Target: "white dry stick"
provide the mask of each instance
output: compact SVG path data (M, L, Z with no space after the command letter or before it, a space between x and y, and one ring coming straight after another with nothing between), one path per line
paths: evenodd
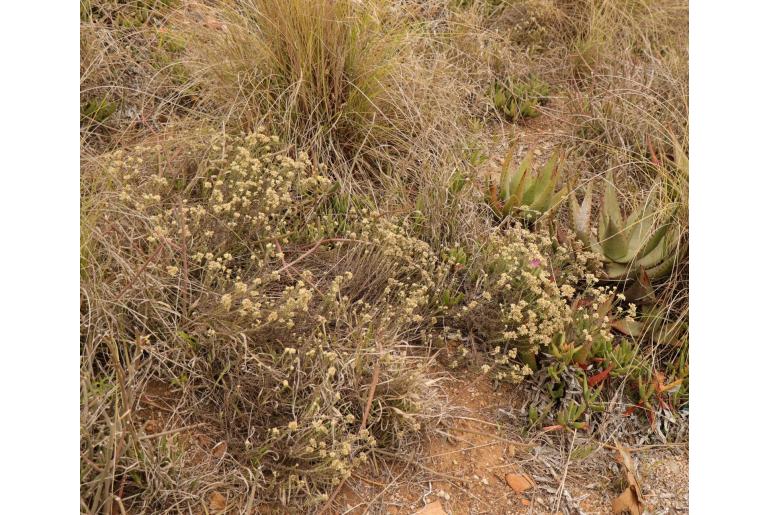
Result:
M577 430L573 430L573 438L572 438L568 455L567 460L565 464L564 469L559 487L556 493L556 506L554 510L555 513L558 513L560 507L560 503L565 484L571 457L577 432Z

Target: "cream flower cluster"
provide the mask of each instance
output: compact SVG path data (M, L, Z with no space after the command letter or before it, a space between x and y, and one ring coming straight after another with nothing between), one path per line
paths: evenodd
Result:
M533 356L550 343L554 336L564 332L571 324L573 312L571 306L579 279L585 277L597 262L595 257L560 244L548 235L532 232L520 226L515 227L493 236L488 243L484 269L480 270L474 297L467 301L461 315L462 324L471 328L487 342L491 360L485 370L495 380L517 382L532 371L518 359L523 351Z

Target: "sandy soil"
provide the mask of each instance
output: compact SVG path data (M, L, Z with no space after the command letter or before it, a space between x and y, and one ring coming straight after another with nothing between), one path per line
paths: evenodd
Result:
M411 456L404 456L400 463L359 471L348 483L340 498L343 503L342 514L413 514L430 515L451 514L531 514L535 513L596 514L612 513L611 503L626 487L622 482L623 473L613 445L595 441L580 434L537 434L527 437L516 434L507 414L520 411L521 401L516 389L502 388L494 391L486 377L467 374L453 377L445 390L452 413L448 426ZM659 514L688 513L688 449L682 445L657 445L629 448L642 489L645 512ZM505 480L508 474L527 475L535 485L522 493L515 493Z

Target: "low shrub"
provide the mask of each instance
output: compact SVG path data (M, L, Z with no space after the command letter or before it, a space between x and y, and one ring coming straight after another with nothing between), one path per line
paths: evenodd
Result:
M295 506L317 503L377 446L394 450L414 441L417 433L441 412L424 370L425 362L401 352L410 342L417 341L439 311L435 291L441 290L447 268L428 246L377 214L353 207L346 211L347 229L338 231L321 205L332 197L333 185L322 169L313 167L305 154L289 155L274 137L258 132L235 137L204 130L185 139L113 153L92 171L100 176L87 191L90 212L101 215L84 220L92 235L85 243L83 274L83 403L82 407L83 501L96 512L113 501L110 492L124 491L123 502L138 510L161 510L203 502L208 493L194 488L204 476L222 473L222 482L234 484L245 474L260 492L260 501ZM165 440L147 425L149 384L161 384L173 409L155 418L169 427L201 427ZM195 444L202 431L222 441L227 454L211 461L212 450ZM126 410L136 414L123 421L124 429L114 432L104 425ZM205 463L191 464L189 455L201 455ZM162 487L174 475L175 489Z
M519 225L492 235L484 245L483 252L467 270L465 302L454 311L449 321L481 345L490 362L485 369L495 381L519 382L537 366L537 355L556 336L563 332L571 320L570 302L575 295L579 284L584 281L596 282L597 260L590 252L583 252L580 243L562 245L546 233L531 232Z

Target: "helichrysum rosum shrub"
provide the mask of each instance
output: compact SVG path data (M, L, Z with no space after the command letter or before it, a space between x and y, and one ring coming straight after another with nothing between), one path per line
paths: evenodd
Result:
M396 350L396 346L416 339L437 313L436 291L442 291L447 269L427 244L410 236L406 230L370 211L352 206L337 216L322 208L333 195L333 182L302 153L290 156L276 139L261 131L236 137L205 131L186 138L184 145L171 142L116 152L92 171L101 191L84 191L94 216L83 244L84 310L83 342L86 361L83 410L84 498L94 511L112 501L108 494L115 488L101 471L119 479L138 512L167 509L210 494L196 487L201 479L215 473L222 485L236 489L245 476L260 489L259 500L295 506L318 503L377 447L397 448L415 436L437 407L420 361ZM212 464L209 448L198 448L195 431L157 440L141 417L127 419L121 433L109 432L109 405L143 414L148 382L165 385L175 403L173 427L199 427L198 432L226 442L226 454ZM121 388L105 387L121 373L114 362L128 360L130 373L121 380ZM375 368L380 370L371 410L364 414ZM162 487L173 476L174 490ZM334 216L345 217L346 224L335 223Z
M597 281L591 270L596 270L597 258L590 253L575 249L570 245L561 245L547 234L531 231L517 225L491 237L485 246L485 253L478 268L470 271L466 302L457 308L455 323L481 341L492 361L483 367L497 381L518 382L535 367L536 355L548 346L553 338L564 331L572 316L571 305L579 282L584 280Z

